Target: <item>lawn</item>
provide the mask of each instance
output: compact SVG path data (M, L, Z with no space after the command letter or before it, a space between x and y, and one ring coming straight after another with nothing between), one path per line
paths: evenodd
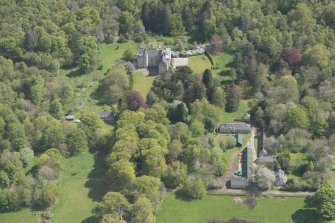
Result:
M3 223L37 223L38 221L36 216L34 216L33 211L32 213L31 209L23 209L21 210L16 212L0 213L0 222Z
M84 221L92 223L96 220L93 216L92 210L97 204L96 200L100 199L106 191L106 187L101 183L103 182L97 180L99 174L99 167L94 155L86 151L76 157L73 157L66 160L63 176L60 185L60 191L59 200L52 210L54 223L60 223L64 222L79 223Z
M205 69L211 69L211 64L208 58L204 55L199 55L195 56L189 57L189 62L188 66L192 69L194 73L198 74L202 74L203 73Z
M242 116L250 111L251 107L249 105L250 100L242 100L240 103L239 107L237 111L232 113L225 112L224 114L220 116L220 123L230 123L234 122L234 119Z
M102 69L93 71L89 73L85 74L80 73L77 67L69 69L61 69L59 73L60 76L64 76L65 81L69 81L73 85L75 90L74 95L70 103L64 109L65 111L69 111L74 114L79 116L83 109L85 109L98 112L107 110L105 104L109 104L101 99L101 95L97 95L96 91L99 86L99 81L103 79L106 71L114 66L116 62L122 58L124 52L129 48L136 52L137 50L138 44L134 42L130 41L127 43L122 43L104 44L101 46L101 50L98 56L98 60L102 64Z
M252 210L248 208L245 204L235 205L232 203L233 196L229 196L207 195L201 200L187 201L176 198L174 194L168 194L163 203L157 217L157 223L190 223L188 222L197 223L204 223L214 219L226 220L234 218L255 221L259 223L293 223L291 222L300 223L317 223L317 219L313 218L312 212L304 209L304 198L299 198L291 197L287 198L273 197L269 198L263 197L257 197L257 206ZM240 197L244 199L246 197Z
M226 66L233 60L233 56L227 53L220 53L216 55L211 55L214 63L214 67L217 69L212 70L213 77L215 77L219 75L221 71L226 71L230 69L230 68ZM189 57L189 66L194 72L198 74L202 74L203 73L205 69L209 69L213 68L209 60L206 55L199 55L195 56ZM222 77L222 80L227 80L231 78L229 77L226 76Z
M123 54L128 48L132 50L133 52L137 53L138 44L132 41L127 42L129 43L122 43L106 44L102 45L102 49L100 54L98 58L101 62L103 66L103 73L115 65L116 62L122 58Z
M140 92L144 99L145 99L147 95L150 90L155 77L151 76L145 76L144 74L140 73L134 73L132 77L133 77L133 90Z
M91 211L96 204L89 197L89 188L85 187L88 177L89 172L93 169L94 161L94 156L86 152L77 157L70 158L66 160L65 170L61 184L60 194L59 198L59 202L53 207L54 219L53 217L55 223L68 222L80 222L92 215Z

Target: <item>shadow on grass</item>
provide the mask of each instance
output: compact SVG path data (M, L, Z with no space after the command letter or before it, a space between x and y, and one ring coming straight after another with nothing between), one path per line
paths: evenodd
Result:
M82 223L99 223L100 219L99 218L95 216L92 216L82 221Z
M234 218L232 219L231 219L227 221L215 220L211 220L207 222L209 223L258 223L256 222L252 222L245 220L241 220Z
M191 202L192 201L197 200L197 199L189 197L190 196L185 195L185 192L181 191L183 190L179 190L175 192L175 195L176 199L182 200L187 202Z
M70 78L73 78L81 76L85 74L85 72L84 72L79 68L77 69L76 69L67 74L66 76Z
M91 93L90 97L93 99L100 100L104 98L104 90L102 86L101 82L100 80L98 88L94 91Z
M318 214L315 209L299 209L291 216L292 220L296 223L321 223L320 218Z
M90 179L86 182L85 186L90 189L89 194L89 196L92 200L97 201L101 201L102 197L109 191L110 191L109 183L105 176L106 169L105 158L106 157L101 154L96 154L95 157L95 161L93 170L89 173L88 178Z

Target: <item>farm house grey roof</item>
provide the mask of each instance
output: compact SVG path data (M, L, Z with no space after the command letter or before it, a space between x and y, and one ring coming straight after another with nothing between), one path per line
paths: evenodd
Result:
M221 124L215 129L215 133L220 134L228 134L245 133L250 133L251 129L251 125L250 124L240 123L229 123L225 124Z

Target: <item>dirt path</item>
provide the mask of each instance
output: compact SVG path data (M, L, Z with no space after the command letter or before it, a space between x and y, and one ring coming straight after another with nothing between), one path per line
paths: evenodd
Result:
M252 156L251 160L253 164L253 178L254 180L255 172L257 165L255 161L256 161L257 157L257 152L255 146L254 140L256 133L257 129L253 127L251 131L251 136L248 141L247 146L251 151L252 152Z

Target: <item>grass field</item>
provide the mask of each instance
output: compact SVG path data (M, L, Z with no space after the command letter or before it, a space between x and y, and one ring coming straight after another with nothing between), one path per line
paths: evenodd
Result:
M230 196L206 195L202 200L187 201L176 198L174 194L168 194L162 205L157 217L157 223L206 223L210 220L217 219L222 220L226 220L234 218L255 221L259 223L317 223L318 221L313 215L312 211L304 209L304 198L296 198L292 197L288 198L270 197L272 198L258 197L257 200L257 206L252 210L248 208L245 204L234 205L232 201L234 197ZM246 197L240 197L244 199Z
M198 74L202 74L203 73L205 69L211 69L211 64L208 58L204 55L199 55L197 56L193 56L189 58L189 64L188 64L191 69L192 69L194 73Z
M68 222L80 222L88 218L92 215L91 211L96 204L89 198L89 188L85 187L86 182L90 171L93 169L94 161L94 157L87 152L86 152L77 157L70 158L66 160L65 169L61 183L61 187L60 191L59 202L54 206L53 211L54 219L53 217L55 223Z
M134 73L133 76L133 90L140 92L144 99L145 99L147 95L150 90L155 77L151 76L145 76L144 74L140 73Z
M67 112L69 110L77 115L84 109L97 112L104 111L106 103L100 98L102 97L97 97L96 91L99 86L99 81L103 79L104 75L108 69L112 68L118 60L122 58L124 51L129 48L136 52L138 44L131 41L127 43L118 44L120 43L106 44L102 45L100 55L99 53L98 59L102 65L102 69L93 71L89 73L85 74L81 74L78 68L64 69L60 69L60 76L64 76L65 80L70 82L74 85L75 93L73 99L69 106L64 108Z
M99 166L99 161L103 164L102 160L96 160L95 156L87 151L78 156L67 159L66 162L63 176L61 182L61 187L60 191L59 202L54 206L52 211L53 215L53 222L58 223L69 222L74 223L79 222L93 223L97 221L93 216L92 210L96 206L98 199L99 201L106 191L106 187L98 177L101 175L101 166Z
M22 210L15 212L4 213L0 213L0 222L3 223L36 223L38 222L38 218L34 216L33 211L32 213L31 209L22 209Z
M214 64L215 67L219 67L221 69L217 72L224 71L229 69L231 69L227 67L228 64L233 61L234 57L231 55L227 53L220 53L216 55L211 55L213 60Z
M225 53L221 53L216 55L211 55L214 63L214 67L218 69L212 70L212 73L214 77L215 77L219 75L221 71L226 71L230 69L230 68L226 66L233 60L233 56L229 54ZM213 68L207 56L203 55L196 55L198 56L193 56L189 58L189 66L194 72L198 74L202 74L203 73L205 69L209 69ZM222 77L223 80L227 80L231 78L229 77L224 76L226 77Z
M240 103L239 107L237 111L232 113L225 112L224 114L220 116L220 123L229 123L234 122L234 119L239 117L249 112L251 108L249 105L250 100L242 100Z

